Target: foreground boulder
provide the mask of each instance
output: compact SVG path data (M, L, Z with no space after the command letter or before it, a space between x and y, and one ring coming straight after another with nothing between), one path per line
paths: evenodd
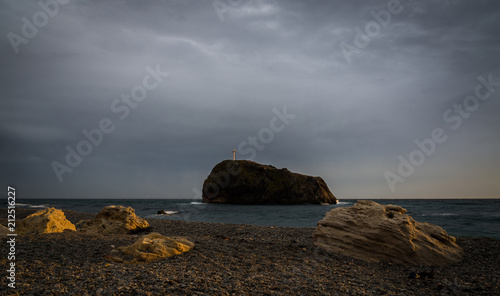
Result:
M455 242L455 238L449 235L440 227L434 224L417 222L405 214L406 210L399 206L391 205L384 206L372 201L358 201L354 206L345 208L334 208L326 214L325 218L319 221L316 229L313 234L315 245L329 252L342 254L370 262L378 262L382 261L414 265L444 265L461 261L464 252Z
M203 202L207 203L228 204L318 204L322 203L335 204L337 201L322 178L303 175L291 172L285 168L279 169L272 166L259 164L255 162L243 160L226 160L216 165L210 174L204 182L202 196Z
M184 238L178 237L174 237L172 238L164 236L158 233L151 233L141 237L133 244L127 247L120 247L118 250L135 258L128 262L117 256L111 255L107 257L108 260L116 262L135 263L146 263L163 260L170 257L189 251L194 248L194 243Z
M49 233L59 233L68 230L74 231L76 230L75 226L68 220L67 220L63 211L58 209L52 208L46 208L30 215L21 221L17 229L16 228L17 232L22 233L38 233L42 234Z
M120 234L135 233L149 229L149 223L144 219L137 216L134 209L130 207L112 205L104 208L99 212L93 220L84 220L77 223L78 231L81 232L91 234Z

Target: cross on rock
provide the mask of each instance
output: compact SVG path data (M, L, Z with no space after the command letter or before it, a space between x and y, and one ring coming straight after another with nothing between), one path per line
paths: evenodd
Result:
M233 149L232 153L233 151L233 162L235 159L235 153L238 151L235 149Z

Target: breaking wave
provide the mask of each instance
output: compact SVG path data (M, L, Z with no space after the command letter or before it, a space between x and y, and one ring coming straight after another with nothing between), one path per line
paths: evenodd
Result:
M36 205L20 203L16 203L17 208L18 207L31 208L46 208L50 205L46 204L48 205Z

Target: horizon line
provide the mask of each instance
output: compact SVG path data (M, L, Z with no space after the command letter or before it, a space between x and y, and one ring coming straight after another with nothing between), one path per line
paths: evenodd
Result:
M50 200L70 200L74 199L87 200L103 200L107 199L114 200L131 200L135 199L148 200L191 200L195 201L202 200L201 198L173 198L151 197L144 197L140 198L136 197L123 197L119 198L111 197L102 197L86 198L82 197L64 198L57 198L53 197L49 198L41 197L34 197L32 198L27 198L17 199L20 200L45 199ZM433 199L431 200L448 199L500 199L500 197L380 197L366 198L362 197L352 198L346 197L344 198L335 198L338 200L410 200L419 199L426 200Z

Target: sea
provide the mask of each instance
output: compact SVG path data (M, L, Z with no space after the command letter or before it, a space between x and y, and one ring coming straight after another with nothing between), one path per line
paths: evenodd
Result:
M348 207L354 204L356 200L341 200L335 205L234 205L204 204L201 200L185 199L44 199L17 199L16 207L39 209L50 207L92 213L96 213L104 207L110 205L121 205L133 208L137 215L146 218L190 221L243 224L284 227L316 227L318 221L322 219L329 210L338 207ZM413 217L416 221L433 223L442 227L451 235L469 237L486 237L500 239L500 199L374 199L377 203L399 205L406 209L408 214ZM174 212L170 215L160 215L156 213L161 210Z

